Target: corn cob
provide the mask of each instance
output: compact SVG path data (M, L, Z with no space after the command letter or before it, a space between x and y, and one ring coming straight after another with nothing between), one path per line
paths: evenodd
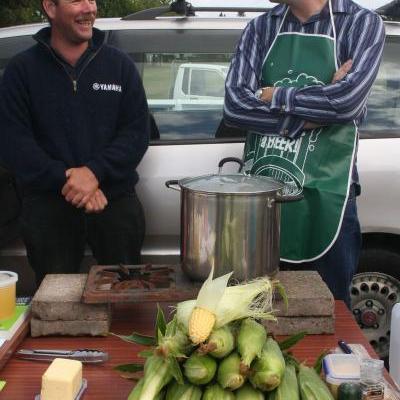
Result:
M299 369L298 378L299 387L302 400L332 400L334 399L327 386L313 368L310 368L304 365L300 365Z
M199 387L189 384L180 385L175 381L169 385L166 396L165 400L201 400L202 396L202 391Z
M275 390L270 393L268 400L300 400L299 390L298 385L295 367L289 364L290 365L286 365L285 372L283 377L282 382Z
M203 396L202 400L235 400L235 395L231 392L227 390L222 389L220 385L218 384L214 384L214 385L207 387L203 394Z
M144 378L141 378L136 384L134 388L130 394L128 398L128 400L140 400L140 397L141 391L143 387L144 382Z
M266 331L263 325L259 324L254 320L250 318L245 318L241 323L238 336L238 351L241 356L242 362L246 367L250 367L251 362L256 358L254 357L260 357L263 348L266 341Z
M280 385L285 371L285 362L281 351L276 341L271 338L268 338L263 348L260 358L257 359L252 367L254 373L250 376L250 380L254 387L256 387L264 391L271 391Z
M137 397L141 400L154 400L158 399L158 396L162 390L171 380L172 376L168 362L164 357L153 355L147 359L145 364L144 371L143 384L140 393L140 397ZM134 388L131 394L136 390Z
M250 384L246 384L243 386L235 392L236 400L264 400L264 394L260 391L256 389L254 389ZM293 400L289 398L288 398L285 400Z
M208 342L208 346L212 349L209 354L216 358L220 359L225 357L234 350L235 344L235 338L230 325L227 325L213 331L210 336Z
M244 384L245 380L245 376L242 374L240 366L241 362L238 353L234 352L229 355L229 356L222 360L219 366L217 376L217 380L221 387L225 389L231 390L235 390L239 388Z
M128 398L128 400L141 400L141 393L144 383L144 378L141 378L136 384L133 390L130 394ZM164 399L164 393L163 391L154 397L154 400L160 400Z
M209 336L215 324L216 318L215 314L206 309L199 307L195 307L192 312L189 322L189 336L191 340L194 344L198 344L204 342Z
M216 360L211 357L207 355L201 355L193 353L187 360L184 364L184 374L189 381L193 384L198 385L206 384L210 382L213 378L216 372L217 368L217 364Z

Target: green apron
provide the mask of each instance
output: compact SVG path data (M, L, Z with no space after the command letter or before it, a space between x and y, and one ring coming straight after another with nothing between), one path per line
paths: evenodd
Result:
M282 204L280 256L281 260L297 263L316 260L327 252L335 241L339 233L348 196L357 142L357 129L355 123L343 125L333 125L312 130L303 131L300 137L295 140L275 135L264 135L256 133L249 133L244 150L244 158L246 169L250 174L268 176L286 183L285 192L292 194L304 194L304 199L297 202ZM287 14L287 10L277 35L264 61L262 72L262 86L304 87L317 84L321 85L330 83L337 68L336 59L336 36L331 5L329 3L333 27L334 37L319 34L289 33L281 33L281 28Z

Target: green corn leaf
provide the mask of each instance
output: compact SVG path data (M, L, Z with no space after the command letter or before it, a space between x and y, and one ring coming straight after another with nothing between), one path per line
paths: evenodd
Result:
M144 368L144 366L140 364L121 364L123 365L118 365L113 368L115 370L119 373L120 376L126 379L134 380L138 380L143 376L142 372Z
M177 321L176 314L173 319L166 325L165 336L167 336L171 337L175 335L177 327Z
M150 357L155 353L151 350L143 350L138 353L138 356L142 358L148 358Z
M283 354L286 364L287 365L292 365L295 367L296 371L298 371L300 363L293 355L284 351Z
M295 345L303 339L307 334L307 332L306 331L302 331L298 333L294 335L293 335L286 339L280 342L279 343L279 347L282 349L280 350L285 350L289 349Z
M144 367L143 364L132 363L130 364L123 364L115 366L113 369L117 371L124 372L129 372L131 373L143 371Z
M164 314L159 304L157 304L157 314L156 319L155 334L156 336L158 331L159 331L163 334L161 335L165 335L166 329L166 322Z
M148 346L152 346L156 345L155 337L139 334L135 332L134 331L131 335L127 336L123 335L119 335L112 333L110 333L110 335L118 337L123 340L127 342Z
M322 370L323 360L323 359L329 352L328 350L324 350L319 356L315 362L313 367L317 373L318 374L320 374Z
M183 385L184 383L183 375L180 367L178 362L175 357L171 356L167 359L169 366L170 372L174 378L179 384Z

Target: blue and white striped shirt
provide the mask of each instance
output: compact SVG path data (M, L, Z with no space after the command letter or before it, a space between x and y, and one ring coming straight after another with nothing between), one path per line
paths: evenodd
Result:
M378 71L383 49L385 36L383 22L377 14L358 5L350 0L332 0L332 7L337 35L337 62L339 66L350 59L354 60L352 68L344 79L333 84L311 86L303 88L285 87L276 88L271 103L260 101L255 96L255 91L261 87L263 62L268 50L277 34L288 5L280 4L267 13L256 18L249 23L243 32L234 55L226 82L226 90L224 110L224 117L227 124L266 134L279 134L293 138L298 137L306 121L327 125L335 123L344 123L352 121L361 122L365 115L367 98ZM318 13L302 24L289 10L280 32L296 32L334 36L328 4Z

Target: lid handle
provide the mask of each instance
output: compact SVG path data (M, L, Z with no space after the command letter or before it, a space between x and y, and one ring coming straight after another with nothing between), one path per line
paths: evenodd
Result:
M241 173L245 165L244 161L239 158L235 157L227 157L220 160L220 161L218 165L218 174L221 174L223 165L228 162L235 162L239 164L240 166L238 170L239 173Z

